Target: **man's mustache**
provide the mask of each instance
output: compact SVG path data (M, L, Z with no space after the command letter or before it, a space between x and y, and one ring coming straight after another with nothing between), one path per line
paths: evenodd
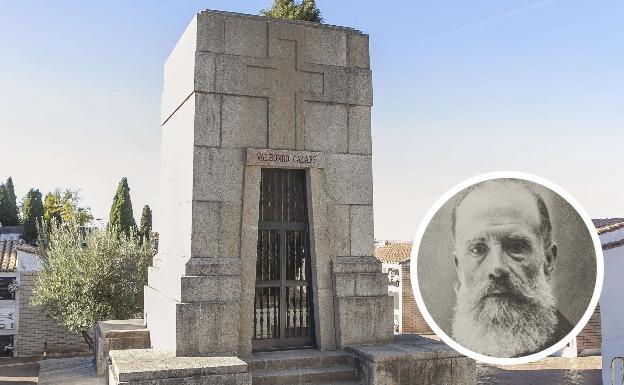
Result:
M511 298L523 302L532 300L535 296L535 288L521 280L520 278L512 274L495 277L490 277L488 280L478 284L473 290L477 299L480 301L484 301L487 297L498 297Z

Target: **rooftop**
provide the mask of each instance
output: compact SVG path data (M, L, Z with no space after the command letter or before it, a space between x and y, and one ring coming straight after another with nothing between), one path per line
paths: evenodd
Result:
M37 255L41 255L41 254L38 247L23 243L18 243L16 247L17 250Z
M16 270L17 260L17 245L22 241L12 240L6 240L4 241L0 241L0 272L13 272Z
M410 257L412 246L412 242L387 242L386 244L375 249L375 257L382 262L387 263L399 263L407 261L411 258Z
M593 223L597 230L598 234L604 233L617 230L624 227L624 218L606 218L604 219L592 219Z

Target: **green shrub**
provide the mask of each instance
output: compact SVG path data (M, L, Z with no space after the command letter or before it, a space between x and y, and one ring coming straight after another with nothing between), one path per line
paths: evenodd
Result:
M129 237L120 237L115 229L100 229L86 230L74 224L67 224L62 226L53 226L46 232L48 236L43 263L43 267L35 282L33 304L43 306L54 320L71 330L83 332L95 326L98 320L121 319L141 317L143 310L143 288L147 283L147 269L150 265L155 251L153 243L148 240L141 242L139 237L132 231Z
M293 0L275 0L271 8L263 10L260 13L265 16L282 19L295 20L302 20L321 23L323 21L320 10L317 8L314 0L303 0L300 4L296 4Z

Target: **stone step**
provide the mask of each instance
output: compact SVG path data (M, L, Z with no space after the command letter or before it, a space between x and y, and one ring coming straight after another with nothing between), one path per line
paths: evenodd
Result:
M315 384L319 385L338 384L357 384L357 373L354 367L345 365L336 365L327 367L296 368L277 370L256 371L252 373L252 385L294 385Z
M266 371L301 368L318 368L339 365L346 365L353 366L353 357L351 354L339 351L298 350L292 350L288 351L281 351L256 353L246 360L250 371Z
M362 382L358 380L354 381L346 381L330 382L324 383L321 385L362 385Z
M327 382L320 384L315 384L318 385L362 385L362 382L358 380L354 381L349 381Z

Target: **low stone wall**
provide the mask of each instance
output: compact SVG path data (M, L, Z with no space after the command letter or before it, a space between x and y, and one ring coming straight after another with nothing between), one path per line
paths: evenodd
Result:
M106 372L107 366L108 355L111 350L146 349L151 346L149 330L145 327L142 319L131 319L129 320L111 320L98 322L96 329L95 351L96 367L98 376L104 376Z
M236 357L217 356L213 357L176 357L172 352L150 349L131 349L129 350L111 350L109 355L110 363L105 383L109 385L176 385L180 384L189 385L252 385L252 377L248 370L247 363Z
M30 305L37 272L21 272L20 276L19 299L19 326L18 333L15 339L15 355L19 357L38 356L45 354L55 356L67 356L87 354L91 351L83 338L82 334L70 331L49 317L44 310L40 307Z
M411 385L415 384L438 385L476 385L476 361L458 353L443 343L414 335L395 336L393 343L384 345L352 347L346 350L354 354L358 372L364 385Z

